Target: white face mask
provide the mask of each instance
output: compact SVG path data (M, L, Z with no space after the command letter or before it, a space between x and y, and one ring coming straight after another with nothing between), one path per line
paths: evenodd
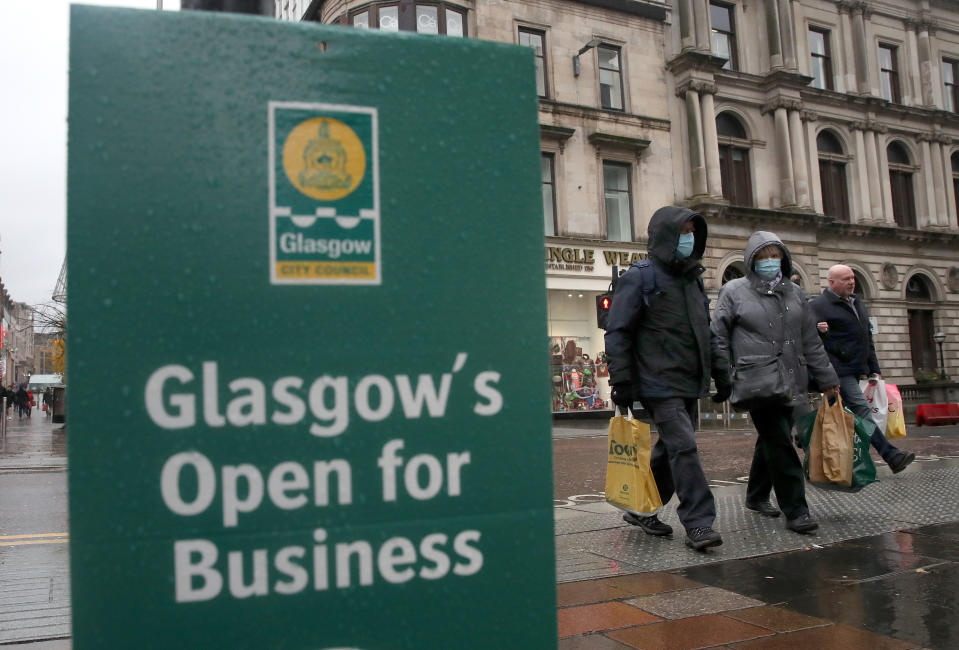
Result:
M694 249L695 241L695 233L688 233L686 234L680 234L676 251L677 257L683 259L688 258Z
M761 278L768 280L774 279L779 273L781 269L781 259L777 258L767 258L769 259L757 260L754 265L754 269Z

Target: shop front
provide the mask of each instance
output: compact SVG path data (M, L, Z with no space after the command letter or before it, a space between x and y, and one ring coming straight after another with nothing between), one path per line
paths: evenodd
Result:
M604 344L604 330L598 326L598 300L610 290L614 266L620 273L632 263L646 258L646 251L624 244L617 248L597 246L598 242L551 239L546 246L547 295L550 365L552 388L551 407L554 414L597 414L608 415L612 407L609 396L610 391Z

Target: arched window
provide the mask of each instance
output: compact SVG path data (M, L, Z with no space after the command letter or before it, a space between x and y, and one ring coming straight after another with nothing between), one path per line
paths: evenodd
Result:
M855 287L853 293L857 299L864 299L868 298L866 291L867 284L860 272L853 270L853 272L855 279Z
M841 144L837 137L830 131L824 130L817 136L817 143L823 211L825 215L830 216L845 222L850 222L849 205L846 177L846 158Z
M933 292L928 280L920 274L914 274L907 280L905 289L906 299L909 304L907 309L911 352L913 371L916 376L925 375L937 372L937 359L934 338L934 311L931 307L933 302Z
M722 112L716 118L716 123L719 146L719 154L723 196L734 205L753 206L749 158L749 144L746 131L741 122L730 112Z
M899 142L891 142L887 148L887 157L892 200L893 214L897 225L906 228L917 228L916 219L913 180L914 167L904 146Z
M744 277L744 266L742 262L737 261L729 264L723 273L722 280L722 285L723 285L732 280Z

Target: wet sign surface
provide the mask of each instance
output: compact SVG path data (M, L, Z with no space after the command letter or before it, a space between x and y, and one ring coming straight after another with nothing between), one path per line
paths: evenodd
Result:
M381 33L189 12L181 14L73 7L71 25L68 245L70 339L68 372L72 599L75 648L164 647L227 648L553 648L556 642L555 594L547 367L541 350L546 334L535 88L530 50L463 39ZM523 296L521 311L504 311L505 296Z

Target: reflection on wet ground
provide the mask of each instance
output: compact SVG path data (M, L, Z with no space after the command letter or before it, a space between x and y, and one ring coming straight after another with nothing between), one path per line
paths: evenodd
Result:
M35 407L30 417L13 415L6 420L6 432L0 434L0 467L16 467L22 469L28 467L62 467L66 465L66 430L63 424L53 424L50 416Z
M679 574L703 584L719 587L768 603L777 604L799 613L844 624L930 648L959 648L959 526L957 522L918 527L844 542L828 547L686 568Z

